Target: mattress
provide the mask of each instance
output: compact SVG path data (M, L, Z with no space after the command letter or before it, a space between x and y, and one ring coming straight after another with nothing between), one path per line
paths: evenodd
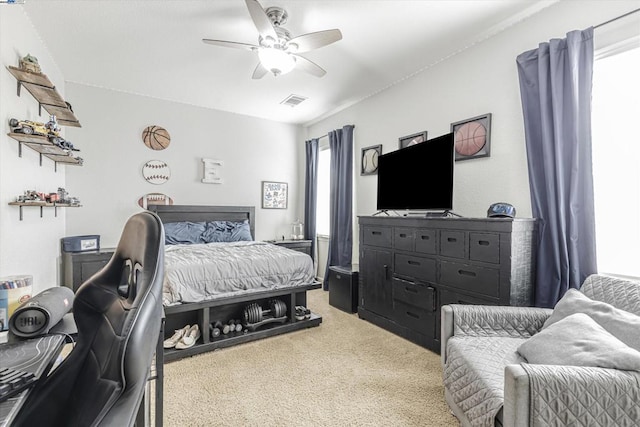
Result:
M163 292L163 305L197 302L238 295L245 293L308 285L314 281L314 266L310 256L284 247L263 242L247 241L225 243L189 244L166 245L165 250L165 274Z

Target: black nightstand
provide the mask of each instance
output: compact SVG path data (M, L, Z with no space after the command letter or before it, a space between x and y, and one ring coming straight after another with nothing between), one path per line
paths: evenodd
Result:
M358 305L358 264L346 266L330 266L328 278L329 292L329 305L350 313L357 313Z
M114 252L114 249L103 249L98 251L82 252L62 252L62 284L70 288L75 292L81 284L107 264Z
M305 253L310 256L312 256L311 251L311 240L277 240L273 241L269 241L270 243L286 247L290 249Z

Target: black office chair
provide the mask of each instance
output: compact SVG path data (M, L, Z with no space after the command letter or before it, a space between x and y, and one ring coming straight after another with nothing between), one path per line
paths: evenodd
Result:
M69 355L53 373L36 386L17 419L15 426L133 426L143 395L161 326L162 310L162 287L164 272L164 236L162 223L154 213L143 212L132 216L126 223L114 255L106 266L78 288L73 306L73 311L78 330L77 343Z

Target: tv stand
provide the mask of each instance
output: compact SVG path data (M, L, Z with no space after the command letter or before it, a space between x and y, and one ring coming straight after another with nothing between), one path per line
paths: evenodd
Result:
M452 216L458 217L462 217L462 215L457 214L450 210L446 210L442 212L426 212L425 215L426 218L442 218Z
M376 216L382 214L387 215L385 216L390 216L388 212L389 211L385 209L381 209L383 210L380 210L372 215L372 216Z

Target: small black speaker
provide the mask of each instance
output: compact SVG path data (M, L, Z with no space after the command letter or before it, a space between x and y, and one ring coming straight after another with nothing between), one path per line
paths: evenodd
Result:
M64 287L53 287L41 292L23 303L14 311L9 321L9 332L18 337L27 338L34 337L48 333L50 329L60 321L63 317L72 307L74 297L74 293L70 288Z

